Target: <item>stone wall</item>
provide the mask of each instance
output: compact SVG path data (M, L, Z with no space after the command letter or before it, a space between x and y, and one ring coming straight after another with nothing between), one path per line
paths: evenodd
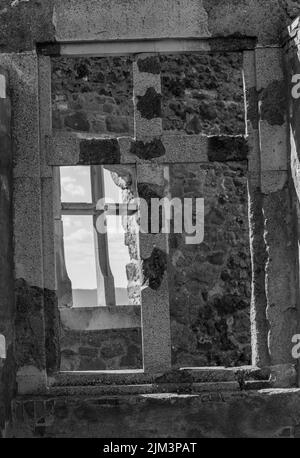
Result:
M221 135L223 134L232 135L245 134L245 126L244 100L242 74L242 53L195 54L161 56L162 84L162 104L163 126L164 130L177 130L189 134Z
M235 366L250 364L251 360L250 331L251 265L250 253L247 194L246 163L225 163L215 162L210 165L191 164L187 165L172 165L170 169L171 197L203 197L205 204L204 241L199 245L186 245L184 235L174 234L170 236L170 267L169 271L172 344L172 358L174 366L212 366L216 365Z
M251 359L249 310L251 273L247 205L246 163L240 165L215 163L208 167L175 165L170 167L170 189L173 197L205 197L205 242L196 247L185 245L184 238L179 236L173 238L171 251L173 271L169 271L171 298L173 365L178 366L237 365L250 364ZM185 134L228 135L245 134L245 117L241 53L193 54L160 56L162 82L162 113L164 130L181 131ZM116 129L109 131L96 128L93 120L100 116L108 124L103 112L111 103L103 103L102 97L113 97L123 115L132 115L132 94L131 61L126 58L72 59L54 58L53 63L53 128L125 135ZM140 303L138 256L133 222L131 217L124 221L128 229L126 238L132 262L127 267L131 300L133 304ZM124 189L124 199L129 202L131 198L132 176L125 171L122 177L120 166L115 168L114 181ZM212 160L223 160L226 152L226 139L224 144L212 144ZM69 120L80 120L79 125ZM237 154L241 160L242 151ZM112 113L118 113L112 107Z
M10 402L15 392L14 341L14 321L15 313L13 259L12 228L12 154L11 131L11 106L9 90L9 81L7 73L0 67L0 212L1 216L0 221L0 317L0 335L3 336L1 343L0 370L0 437L5 434L5 429L10 417ZM1 356L6 356L3 360Z
M86 371L130 369L142 369L142 356L141 333L141 329L123 329L91 331L76 331L62 328L60 341L61 347L61 365L60 369L64 371Z
M52 58L52 89L53 111L53 128L68 131L86 132L110 136L115 135L124 136L133 134L132 71L131 58L109 57L107 58Z
M19 399L14 404L14 432L16 437L58 437L131 438L185 438L189 439L212 438L300 438L300 390L262 390L264 391L236 392L219 391L188 395L173 393L138 396L79 396L63 396L44 399L35 398Z
M164 129L182 131L188 134L197 134L218 135L222 134L235 135L245 133L244 100L242 74L242 55L238 53L196 54L188 54L161 56L162 92L162 113ZM53 129L84 132L106 135L133 135L132 72L132 59L117 57L110 58L52 58Z
M1 0L0 57L15 76L13 91L15 102L13 120L16 166L16 172L28 171L28 164L34 164L33 173L38 167L38 123L36 44L41 51L44 43L50 43L59 54L59 42L81 41L88 43L100 40L163 38L177 37L224 38L230 41L233 36L243 37L248 36L256 37L260 51L268 48L268 54L281 43L281 31L300 11L299 1L293 0L214 0L177 0L175 9L173 0L126 0L122 1L92 0L55 0L21 1ZM88 390L79 398L69 396L56 398L20 399L14 403L14 435L40 437L80 436L109 437L116 436L143 437L298 437L300 404L298 390L266 390L247 393L205 393L199 396L175 395L135 396L112 398L105 396L95 399L88 395ZM269 251L264 290L256 280L262 277L258 264L253 286L258 290L257 301L265 294L263 301L268 303L267 318L274 331L270 344L272 364L281 364L287 361L288 346L283 334L289 336L286 330L287 314L294 321L295 304L299 303L291 273L298 277L298 268L286 260L287 244L293 252L295 237L292 221L290 209L286 210L292 190L289 182L282 191L280 169L269 173L263 196L255 173L252 185L264 205L263 209L254 198L253 207L259 209L252 216L253 236L257 238L256 215L262 214L259 230L266 235L265 246ZM38 248L40 240L36 236L37 212L30 213L30 206L38 209L40 189L37 185L41 178L26 174L14 184L18 199L24 198L26 205L18 207L17 250L17 260L24 262L24 274L31 285L37 285L37 261L41 257ZM3 429L3 420L9 416L9 402L14 386L15 369L11 355L0 370L1 383L0 394L0 422ZM11 319L14 301L9 286L12 279L9 256L3 255L0 249L5 268L1 270L1 293L6 299L0 304L6 304L3 323L8 317L9 331L13 337L14 329ZM1 187L1 206L4 202L1 223L4 227L1 245L4 254L10 246L12 230L8 210L12 198ZM34 316L22 306L20 317L28 318L29 325L35 322L40 332L43 321L39 308ZM263 78L274 62L266 59L260 69ZM79 129L75 118L71 118L69 129ZM39 336L39 340L32 345L35 352L37 345L43 346L43 335ZM38 383L42 375L37 364L34 368ZM254 261L260 260L259 253L254 253ZM2 174L2 154L1 150L1 179L7 173ZM280 340L276 346L273 342L278 336ZM289 276L283 276L289 267ZM17 265L18 278L22 277ZM259 245L255 241L254 250Z

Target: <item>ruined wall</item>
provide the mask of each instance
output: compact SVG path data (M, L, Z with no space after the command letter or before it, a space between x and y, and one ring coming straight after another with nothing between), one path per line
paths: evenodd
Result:
M203 197L205 201L204 241L199 245L186 245L184 235L178 234L171 235L170 242L171 272L169 272L173 364L177 366L212 366L217 365L232 366L251 364L250 328L251 268L247 196L246 163L225 163L215 162L210 165L191 164L187 166L181 164L171 166L171 189L172 197Z
M51 397L47 399L35 398L19 399L14 404L14 429L16 437L62 437L143 438L164 438L168 437L185 438L283 438L300 437L300 393L292 390L280 390L273 392L268 389L261 392L220 392L196 394L166 394L138 396L95 396Z
M139 216L137 212L132 215L126 215L122 216L122 223L124 230L124 243L128 248L128 250L130 261L126 266L126 274L128 282L127 287L127 291L130 305L141 305L141 272L139 246L138 220ZM122 189L122 195L123 203L129 204L134 202L134 200L137 196L136 171L132 168L124 166L122 167L118 166L108 168L111 172L112 178L116 185Z
M134 329L123 329L90 331L74 331L66 329L61 329L61 370L77 371L108 370L131 369L142 369L142 361L141 330L136 328Z
M250 364L251 359L250 342L250 312L251 278L247 199L246 163L240 165L215 163L206 169L198 165L175 165L170 167L170 190L172 197L205 197L205 242L198 246L187 246L180 235L172 239L171 258L174 269L169 271L170 297L172 321L172 336L173 362L175 366L237 365ZM160 61L162 76L162 106L163 128L185 134L220 135L242 135L245 131L245 120L242 72L242 55L238 53L207 55L195 54L161 56ZM54 128L107 134L107 128L96 128L93 119L103 119L102 124L114 115L117 124L119 118L114 111L103 116L103 109L108 110L109 104L99 103L99 97L114 97L121 115L132 115L132 86L131 63L127 58L68 59L54 58L53 63L52 87ZM139 286L135 286L139 280L136 239L131 217L123 221L130 229L126 237L132 262L126 269L130 284L132 303L140 303ZM212 160L223 161L227 153L225 144L216 143L212 148ZM126 188L126 178L115 178L116 183L124 188L124 199L130 202L131 194ZM129 131L121 133L115 126L113 135L130 135ZM156 196L154 187L151 196Z
M243 135L245 130L244 98L242 76L242 53L232 53L196 54L185 54L161 56L162 92L162 113L164 130L178 131L189 134L216 135Z
M15 129L15 150L19 174L29 163L38 165L37 122L38 103L35 90L36 64L34 56L23 52L34 52L36 43L51 42L56 47L56 41L85 41L138 38L182 36L215 37L249 36L258 37L258 45L278 45L283 27L300 11L299 1L289 0L214 0L178 0L174 9L174 0L131 0L120 2L101 0L58 0L22 1L0 0L0 53L16 53L14 63L8 64L16 75L14 86L15 99L19 99L13 114ZM109 403L106 397L99 399L96 403L68 398L53 399L38 399L36 404L29 400L17 410L15 427L16 435L54 436L83 435L108 436L121 434L131 436L157 436L183 435L187 437L218 436L299 436L299 403L298 394L272 391L246 394L202 395L201 399L167 396L170 402L162 396L130 398L128 403L122 398ZM266 234L271 257L280 263L285 252L285 236L291 237L285 228L285 209L289 194L287 187L276 192L276 183L282 178L278 175L267 184L274 190L262 196L258 185L254 183L255 191L265 203L266 217ZM17 240L24 254L16 253L24 263L29 290L28 303L31 304L32 286L41 285L35 271L37 267L36 259L40 259L36 214L30 213L30 207L18 208L19 213L16 223L23 229L22 240L30 241L26 245ZM268 320L275 325L278 318L277 311L288 316L293 300L287 300L280 288L288 283L283 275L277 284L268 284L276 266L271 262L268 266L266 287L268 298ZM40 204L37 193L39 177L24 175L16 180L17 197L26 196L31 205L38 209ZM26 313L24 291L20 287L20 318L28 318L28 326L35 325L41 329L42 316L39 306L33 315L31 307ZM1 402L7 402L7 393L13 385L14 368L10 365L7 378L2 376ZM286 360L288 349L284 347L281 355L272 355L274 362ZM33 350L43 345L44 335L38 335L38 341L33 343ZM34 362L36 373L40 376L39 367L44 365L42 357ZM6 291L7 279L2 275L1 291ZM25 363L32 361L32 355L23 353ZM279 202L281 214L273 220ZM254 200L253 207L262 212L258 202ZM254 286L261 287L256 282L260 273L258 268ZM49 421L47 428L43 423L43 417ZM19 321L19 331L25 325ZM51 417L45 415L44 406ZM22 270L18 267L18 279ZM273 236L279 227L278 236ZM69 424L65 418L72 418ZM270 220L273 225L270 232ZM291 263L285 263L290 269ZM9 304L14 303L10 297Z
M2 26L0 33L1 52L20 52L34 49L35 43L78 40L91 41L99 39L132 38L144 38L156 35L161 37L180 36L197 36L201 37L218 36L225 37L234 34L257 37L260 44L273 44L278 43L283 29L300 11L299 0L267 0L263 2L259 0L246 1L228 0L217 0L213 2L209 0L179 0L175 8L172 0L162 0L159 4L154 0L130 0L116 3L103 0L90 0L84 3L80 0L58 0L22 1L0 0Z
M13 345L14 347L14 320L15 310L13 274L13 255L12 232L12 155L11 128L11 108L9 82L7 73L0 67L0 186L0 241L0 335L4 337L5 341L1 340L0 373L0 438L4 433L6 425L10 418L10 402L15 392L15 379L14 356Z
M106 58L78 58L74 59L60 58L52 58L52 89L53 111L53 128L66 131L86 132L112 136L133 136L133 104L132 100L133 94L131 58L110 57Z

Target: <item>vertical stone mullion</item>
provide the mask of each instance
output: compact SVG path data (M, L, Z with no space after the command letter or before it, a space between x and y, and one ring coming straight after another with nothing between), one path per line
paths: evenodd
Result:
M162 136L161 102L161 80L159 56L144 54L137 56L133 64L133 81L134 103L134 120L135 136L136 140L151 141L153 138Z
M14 206L13 224L14 238L14 256L16 283L16 359L18 391L22 394L39 392L46 390L46 363L45 340L43 255L42 185L41 180L39 112L38 64L36 53L23 53L8 58L6 64L9 68L12 87L13 132L14 140L14 196L13 200Z
M167 371L171 369L171 343L170 322L169 299L167 273L168 251L168 234L159 233L155 234L150 232L150 228L148 228L148 233L140 233L140 256L142 260L143 283L142 290L142 298L141 305L143 349L143 355L144 371L148 373L163 372ZM150 224L151 214L151 198L163 198L166 194L166 181L165 168L163 165L151 164L137 164L137 185L140 198L143 198L147 203L148 211L148 215L141 213L141 219L144 225L146 218Z
M167 234L152 234L149 227L148 233L140 233L139 241L144 281L142 289L142 314L143 362L145 372L165 372L171 368L171 343L169 301L167 274L167 261L168 245ZM137 142L142 142L144 146L150 145L155 141L159 141L162 134L161 103L161 80L159 56L148 54L137 55L133 66L135 138ZM165 196L165 186L164 167L160 165L145 163L137 164L137 183L139 196L147 202L148 212L151 212L151 197L161 198Z
M60 362L59 333L59 318L58 301L56 288L55 255L55 232L53 174L53 168L47 165L47 156L48 144L52 131L52 111L51 88L51 61L49 57L43 56L38 56L38 73L39 103L40 149L41 192L42 196L41 204L42 222L43 276L44 302L45 340L46 367L48 375L59 370Z

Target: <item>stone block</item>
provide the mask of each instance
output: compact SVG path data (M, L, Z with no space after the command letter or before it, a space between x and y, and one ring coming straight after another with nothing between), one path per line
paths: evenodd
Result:
M21 278L27 281L30 285L34 286L43 287L43 271L42 230L41 190L41 182L40 178L21 177L14 180L14 228L15 250L15 272L16 278Z
M52 168L47 163L47 154L49 138L52 136L52 111L51 88L51 73L52 73L50 57L43 56L39 56L38 59L39 83L39 109L40 143L40 147L41 155L40 159L41 163L41 177L52 177Z
M40 176L39 137L39 112L38 89L38 72L37 57L34 52L26 52L17 54L2 54L0 58L0 63L8 71L12 95L11 99L14 116L12 128L12 133L14 140L14 177L35 177Z
M186 163L191 162L208 162L208 144L209 140L207 136L195 135L184 135L168 134L164 133L162 137L162 141L166 151L162 161L167 162L181 163L182 162Z
M110 40L120 38L150 38L154 36L160 38L175 36L188 37L192 36L201 38L210 36L207 14L202 3L195 0L180 0L175 9L172 0L164 0L160 2L144 0L122 3L108 2L94 0L89 4L89 8L79 0L72 0L66 8L66 2L56 2L54 11L56 28L56 40L66 42L75 40L88 41L94 41L99 39L99 32L102 40Z
M281 190L286 186L288 178L287 172L285 171L263 171L261 174L261 192L264 194L271 194Z

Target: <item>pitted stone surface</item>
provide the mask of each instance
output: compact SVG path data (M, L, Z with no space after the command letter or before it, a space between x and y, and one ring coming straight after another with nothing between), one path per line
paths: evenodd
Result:
M262 120L266 120L271 125L281 125L285 122L287 103L287 90L285 81L274 81L268 85L268 87L262 90L259 95L259 100L261 101L260 110L260 116Z
M146 160L151 160L151 159L159 157L164 156L166 151L164 145L161 140L157 138L153 140L148 142L146 141L137 141L133 143L130 149L130 153L135 155L140 158Z
M150 56L152 57L147 57L142 59L138 59L137 63L139 71L142 72L150 73L155 74L160 74L161 68L160 62L159 58L158 58L154 56Z
M81 140L80 145L80 149L79 164L87 165L90 164L120 164L120 148L117 140L113 139L102 139L101 141L97 140Z
M250 364L251 353L250 338L251 260L250 256L247 193L246 164L230 162L225 164L216 162L208 165L200 164L178 164L170 166L170 189L172 197L185 197L204 198L205 211L204 230L204 240L202 244L192 245L185 245L183 234L171 234L169 239L170 247L170 265L168 269L172 339L172 362L175 367L192 366L200 367L205 366L231 365L236 366Z
M161 116L161 94L158 94L154 88L151 87L146 90L146 93L142 96L138 96L137 109L139 110L142 117L147 119L160 118Z
M188 134L217 135L237 135L245 133L245 117L242 70L243 61L241 52L233 53L219 52L214 54L208 53L178 54L161 56L162 75L162 104L163 128L167 131L179 131L184 135Z
M114 136L121 135L133 136L133 104L132 57L98 57L90 58L86 57L76 58L58 57L52 58L52 104L53 128L64 131L85 132Z
M143 272L143 283L151 288L151 289L156 290L160 287L163 277L167 268L167 257L166 253L161 250L157 248L154 248L150 257L143 260L142 266Z
M208 140L208 157L209 161L225 162L236 161L243 161L247 160L249 151L249 147L246 140L242 137L210 137Z

